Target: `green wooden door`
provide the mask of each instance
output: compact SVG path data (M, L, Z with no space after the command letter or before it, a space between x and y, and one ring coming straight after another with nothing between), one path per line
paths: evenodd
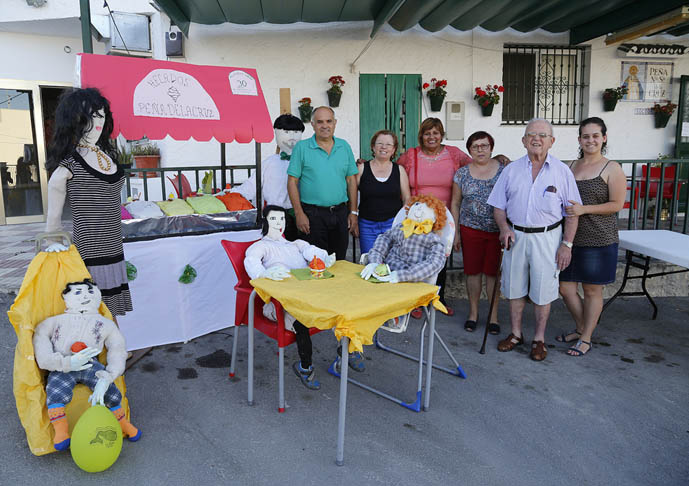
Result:
M364 159L372 158L370 147L370 139L378 130L385 129L393 131L398 137L400 145L398 152L398 156L407 149L418 145L417 134L420 125L421 103L421 75L415 74L360 74L360 157Z
M678 113L675 149L675 157L680 158L689 159L689 136L682 136L684 123L689 124L689 76L682 75L680 81L680 94L677 113ZM687 183L681 187L679 198L679 212L686 212L687 190ZM679 176L680 180L687 180L689 177L689 164L680 164Z

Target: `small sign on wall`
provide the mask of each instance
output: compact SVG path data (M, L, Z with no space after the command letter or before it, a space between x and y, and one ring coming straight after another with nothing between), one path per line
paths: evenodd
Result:
M673 62L629 62L625 61L621 63L621 85L626 87L628 91L626 95L621 100L626 101L644 102L668 100L672 99L672 79L674 66Z

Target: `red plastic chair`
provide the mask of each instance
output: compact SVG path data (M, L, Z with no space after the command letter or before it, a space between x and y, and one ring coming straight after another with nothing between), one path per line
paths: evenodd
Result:
M248 325L249 298L253 290L250 283L251 279L244 268L245 251L256 241L242 242L237 242L222 240L221 243L228 256L237 276L238 282L234 288L236 292L235 319L235 327L229 376L234 378L237 352L237 346L239 335L239 326ZM260 332L278 343L279 391L279 405L278 410L281 414L285 410L284 401L284 348L295 342L295 334L285 329L284 314L281 304L273 298L272 301L276 308L277 322L271 321L263 315L263 301L257 297L254 302L254 328ZM313 335L321 331L316 328L309 328L309 334Z
M665 166L662 198L669 200L673 198L673 188L676 169L674 165ZM657 198L658 187L661 175L660 167L651 167L650 171L649 192L649 199ZM640 182L641 186L641 193L640 197L644 199L646 192L646 186L648 169L648 165L642 165L642 177ZM676 190L676 197L679 198L679 190L682 183L678 183Z
M172 178L167 176L168 180L170 180L176 193L178 198L185 199L188 197L196 195L196 192L192 192L190 183L185 175L181 173L181 178L176 175ZM179 180L181 179L182 186L182 195L179 194Z

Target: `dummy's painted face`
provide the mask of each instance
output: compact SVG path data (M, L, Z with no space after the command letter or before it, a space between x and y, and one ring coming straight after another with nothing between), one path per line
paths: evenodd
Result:
M276 142L281 152L285 152L286 154L291 155L293 149L297 142L301 140L302 136L302 132L298 131L278 129L275 129Z
M267 236L273 239L277 239L281 238L284 232L286 224L285 213L281 211L270 211L267 217L268 227L268 231Z
M94 112L91 118L91 124L90 129L87 130L82 138L82 142L84 142L90 145L95 145L98 140L102 134L103 127L105 123L105 114L104 109Z
M435 211L424 203L420 202L415 202L410 208L408 212L408 217L412 220L418 222L422 222L426 220L436 221Z
M69 290L66 294L62 295L66 305L66 312L75 314L92 313L98 313L98 309L101 301L101 291L95 286L90 287L85 284L71 285Z

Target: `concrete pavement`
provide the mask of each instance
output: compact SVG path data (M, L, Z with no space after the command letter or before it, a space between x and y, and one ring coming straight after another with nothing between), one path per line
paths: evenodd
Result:
M478 355L482 335L462 330L466 301L454 301L457 317L440 317L437 327L469 376L466 381L435 371L429 412L415 413L350 385L344 467L334 465L339 381L325 372L336 348L332 333L324 332L314 336L314 360L323 389L308 392L286 366L287 413L277 414L277 358L274 343L257 334L255 406L246 405L246 330L241 333L238 376L232 381L226 375L232 341L230 328L183 344L157 347L125 374L134 423L144 431L138 443L125 442L120 459L107 471L93 475L80 471L66 452L37 457L30 454L11 393L15 336L5 314L15 296L0 293L0 387L4 397L0 406L0 468L4 484L280 484L441 484L486 485L578 484L597 485L685 485L689 483L689 298L661 298L658 321L650 321L651 307L641 298L620 299L605 313L591 352L580 358L570 358L553 338L573 325L561 301L554 303L547 335L550 354L543 364L530 361L526 348L505 354L496 352L497 337L490 336L487 354ZM413 401L415 370L411 362L367 347L367 371L356 377ZM398 336L385 334L386 340L408 348L418 340L416 331ZM527 339L533 334L531 309L525 313ZM296 348L287 350L287 367L296 359ZM504 323L508 312L504 301L499 310ZM437 362L444 361L441 349L436 349Z

